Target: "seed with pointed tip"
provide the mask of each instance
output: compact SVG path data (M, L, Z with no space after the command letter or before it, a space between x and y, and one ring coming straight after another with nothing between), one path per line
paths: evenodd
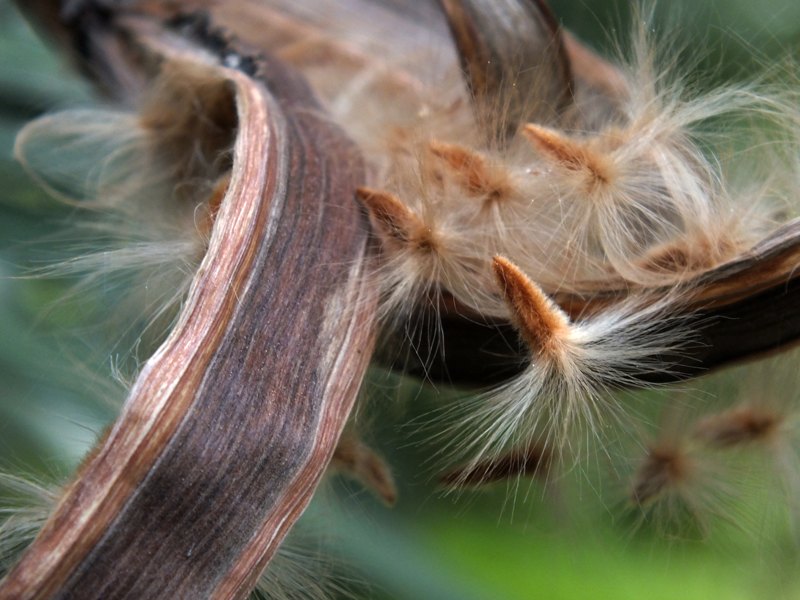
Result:
M377 495L386 504L390 506L397 501L397 492L391 471L383 459L373 450L352 435L344 434L340 439L331 461L331 466L341 471L345 474L357 480Z
M691 461L680 448L668 445L654 447L650 449L647 456L638 469L634 477L630 497L631 503L641 506L655 500L670 489L673 489L685 482L691 469Z
M745 407L731 410L704 418L696 424L694 436L716 447L725 448L769 439L778 430L780 422L780 416L766 411L760 411Z
M387 192L359 186L356 191L357 198L368 210L380 232L389 238L407 247L425 251L433 250L436 246L433 234L422 222L417 216L413 214L403 202L395 196Z
M511 187L502 175L488 165L482 156L461 146L432 141L429 146L431 152L445 163L456 177L459 184L471 193L484 196L492 200L508 196Z
M608 169L603 163L602 157L595 151L588 148L583 144L571 139L556 131L533 124L528 124L523 129L523 134L544 157L559 164L568 169L576 171L586 171L590 173L594 184L607 184L610 180Z
M546 294L517 267L505 258L494 257L492 266L505 298L517 325L530 348L536 355L555 356L559 353L560 343L570 330L570 322L568 316L548 298Z
M502 456L479 461L475 464L461 466L444 473L439 477L440 483L446 487L456 488L461 487L486 485L515 478L528 476L545 478L549 471L552 460L551 452L547 447L537 444L525 449L512 451Z

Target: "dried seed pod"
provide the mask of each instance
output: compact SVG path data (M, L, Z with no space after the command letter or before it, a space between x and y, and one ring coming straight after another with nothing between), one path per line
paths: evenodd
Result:
M157 150L170 158L164 176L199 212L188 237L199 262L188 293L179 288L172 304L186 296L176 327L142 372L120 421L81 473L32 548L0 588L0 596L75 594L98 598L118 592L143 598L190 593L215 598L242 597L305 505L332 455L371 350L375 292L382 295L381 320L406 334L405 320L419 318L437 333L424 338L435 351L453 340L438 311L459 315L462 372L483 358L483 338L463 323L508 327L499 362L522 359L504 371L491 361L483 370L506 384L475 399L453 429L452 451L472 456L445 479L469 484L549 469L551 461L580 457L597 440L632 417L609 391L683 376L793 340L800 332L794 304L799 222L781 227L775 199L796 194L798 121L794 101L747 85L695 97L656 63L643 17L628 61L614 66L563 34L543 1L442 0L438 19L402 14L404 3L180 0L45 2L32 3L111 95L133 103L154 94L135 127L157 138ZM774 428L763 420L731 414L697 427L695 440L658 438L640 461L629 498L642 510L679 501L693 513L705 508L712 478L691 443L728 446L771 436ZM729 176L740 165L702 133L705 125L730 117L777 124L785 133L746 186L736 187ZM392 483L377 459L359 444L343 444L336 460L391 498ZM376 266L368 252L366 220L353 202L356 196L366 208L381 247ZM686 346L696 325L712 343ZM141 524L164 535L147 541L136 534ZM103 568L107 561L135 565L122 574ZM213 539L201 549L184 551L188 539ZM757 130L749 143L764 148Z
M492 138L503 144L515 135L520 124L533 119L542 122L555 122L573 100L573 82L570 60L557 21L545 2L533 0L504 0L492 2L481 0L441 0L475 104L477 120Z
M102 46L107 35L137 51L128 56L146 78L171 71L208 74L206 81L236 111L231 180L215 218L211 238L173 331L139 374L121 416L100 449L67 490L37 539L0 585L0 598L67 595L98 599L120 594L146 598L195 594L213 599L247 595L293 521L306 506L326 467L356 395L370 353L375 299L366 277L368 252L366 224L352 193L363 181L357 152L336 127L319 116L318 105L303 81L276 61L261 61L258 79L248 60L199 20L164 22L160 11L151 17L143 7L136 18L111 12L100 30L80 31ZM173 153L189 147L188 165L213 138L184 142L169 124L152 127ZM199 107L210 111L200 123L216 126L214 102ZM173 99L156 85L155 96L169 104ZM106 569L108 562L128 565L125 569ZM317 186L303 186L305 180L325 182ZM207 541L199 546L188 540L201 537ZM91 3L83 8L90 13L99 9Z
M648 26L653 15L639 13L627 63L613 65L561 34L542 2L445 2L446 25L455 33L457 56L442 47L437 19L400 18L396 11L355 0L340 12L317 0L296 7L277 1L211 8L211 13L258 45L255 27L269 27L274 14L294 45L323 37L331 43L331 54L363 57L340 67L335 61L324 65L327 76L340 82L337 89L318 84L336 119L365 152L375 176L369 187L394 196L443 239L436 268L403 275L417 284L387 283L391 307L424 309L428 295L452 294L460 306L485 318L498 319L503 312L487 291L493 284L486 269L494 255L504 255L531 275L546 292L593 300L598 293L609 291L624 297L630 289L681 284L744 255L775 228L773 200L785 196L784 183L794 180L791 152L798 133L791 100L751 86L728 87L693 98L671 64L659 65ZM482 63L474 57L488 53L509 59L492 62L491 69L515 71L511 57L544 51L550 68L526 69L523 77L544 77L556 88L573 90L570 108L559 109L547 86L531 87L529 106L546 105L565 114L556 119L534 117L526 129L540 148L517 142L508 147L486 142L481 123L469 109L471 97L452 82L464 64ZM764 169L748 167L758 181L741 200L727 173L742 169L722 151L710 156L705 149L719 143L703 133L709 120L770 121L787 132L774 146L783 148L762 157ZM377 82L391 75L394 81L409 81L401 98L387 100ZM384 32L388 23L408 45L390 45ZM470 201L475 195L505 200L478 205ZM570 86L564 83L572 61L578 65ZM401 271L409 265L401 260L382 272ZM302 67L314 82L320 65ZM776 160L788 177L773 177ZM572 148L572 160L565 161L564 147ZM506 123L515 132L526 123ZM555 148L561 147L561 159L553 160ZM512 86L514 77L497 80ZM409 40L415 27L420 39ZM271 38L284 43L277 32Z

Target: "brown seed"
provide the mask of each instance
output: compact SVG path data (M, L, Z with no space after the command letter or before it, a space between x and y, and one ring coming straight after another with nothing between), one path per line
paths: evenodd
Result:
M778 415L756 410L750 407L735 409L707 417L698 422L694 431L694 436L714 446L724 448L767 440L776 432L781 418Z
M593 185L608 184L610 180L607 167L603 163L602 157L584 145L569 138L553 130L528 123L522 130L526 137L540 153L548 159L556 162L569 170L578 171L586 171L591 174Z
M647 253L642 260L642 268L656 272L679 273L683 272L692 273L710 270L720 264L734 256L741 250L735 242L723 235L716 237L700 235L678 240L672 243L659 246Z
M393 195L386 192L363 187L359 187L356 191L357 198L368 210L380 232L390 239L407 247L428 251L435 249L436 245L432 231L423 224L419 218L410 211L402 201Z
M456 178L460 185L473 194L484 196L491 201L508 196L511 190L509 184L502 175L488 165L481 155L460 146L433 141L429 146L432 153L444 161Z
M691 468L691 461L681 449L672 445L664 445L651 448L647 456L638 469L634 477L630 497L631 504L644 505L655 500L671 488L674 488L684 482Z
M534 354L554 356L559 352L559 343L571 328L567 315L550 300L538 286L534 283L518 268L505 258L495 257L493 261L493 267L506 301L523 336Z
M387 505L392 506L397 501L397 492L391 470L383 459L374 451L362 442L353 436L345 433L340 439L330 463L332 467L357 480L369 489Z
M535 445L521 450L514 450L504 455L480 461L476 463L458 467L440 475L439 480L443 486L452 488L485 485L518 477L536 477L545 478L549 472L552 461L551 451L540 445Z

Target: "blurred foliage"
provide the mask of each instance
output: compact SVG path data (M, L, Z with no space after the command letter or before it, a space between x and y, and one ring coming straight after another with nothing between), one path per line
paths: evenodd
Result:
M27 122L45 111L92 101L90 90L66 70L60 60L43 46L8 3L2 2L0 6L0 182L0 336L0 462L9 470L32 469L61 477L69 473L96 435L86 427L101 428L114 413L100 407L98 398L86 398L83 377L75 374L80 354L66 342L56 341L52 329L55 324L46 325L39 319L46 308L64 293L66 283L22 278L30 267L34 241L44 239L57 229L65 214L63 208L33 185L11 155L16 132Z
M608 498L614 495L579 476L564 488L523 481L519 490L501 485L482 493L445 495L436 489L430 446L423 444L419 424L425 413L443 403L444 392L377 371L370 375L371 389L380 391L357 420L394 467L401 497L390 511L354 484L337 480L327 482L304 518L303 530L315 533L323 550L338 558L366 586L365 597L402 600L645 599L693 599L800 598L797 543L780 518L760 523L757 542L733 529L709 542L665 540L657 535L634 534ZM57 256L60 248L50 241L70 211L35 188L12 157L13 137L25 122L48 110L100 102L57 56L40 43L7 1L0 0L0 339L0 467L64 479L103 428L113 419L119 387L109 383L113 356L97 357L97 331L82 329L80 305L58 305L72 281L31 279L24 276L49 256ZM718 0L661 7L665 19L679 24L676 43L682 64L701 69L703 85L745 79L786 60L800 41L800 4L794 0ZM621 3L552 0L551 5L567 27L592 44L613 54L630 21L630 7Z

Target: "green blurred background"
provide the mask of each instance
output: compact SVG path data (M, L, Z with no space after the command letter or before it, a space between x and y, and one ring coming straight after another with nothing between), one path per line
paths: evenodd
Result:
M597 490L591 481L582 479L558 488L524 483L516 497L503 485L486 492L446 496L436 489L430 447L420 442L419 420L429 409L441 405L447 393L376 371L369 376L375 396L359 419L369 424L369 442L381 450L394 469L401 500L389 510L354 484L337 480L326 482L303 521L303 531L311 550L334 556L337 566L322 569L348 572L363 597L405 600L449 600L594 599L598 600L800 598L798 543L792 532L768 519L756 523L757 536L728 531L700 540L679 540L641 533L631 536L631 527L612 505L613 490ZM24 277L32 270L62 256L56 233L72 211L38 191L11 156L15 133L28 121L47 111L100 103L55 53L39 42L8 1L0 0L0 468L58 480L67 478L102 429L113 419L124 392L109 377L118 355L107 350L107 332L87 326L86 314L93 313L92 298L76 297L60 302L74 281ZM800 3L796 0L706 0L696 3L670 3L660 22L670 22L686 64L699 65L704 86L747 79L790 56L800 45ZM599 48L610 51L628 28L631 8L625 3L553 1L551 6L565 26Z

